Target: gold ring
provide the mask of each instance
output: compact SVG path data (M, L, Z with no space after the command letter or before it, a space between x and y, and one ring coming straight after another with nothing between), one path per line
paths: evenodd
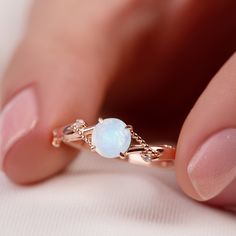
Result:
M79 119L72 123L62 127L53 130L53 136L52 145L55 147L60 147L62 143L79 149L87 147L92 151L96 152L101 156L108 158L118 158L134 164L138 164L148 166L170 167L174 165L175 155L175 147L171 145L157 145L151 146L144 141L133 129L132 125L127 125L119 119L115 118L111 118L103 119L99 118L98 123L93 126L88 126L84 120Z

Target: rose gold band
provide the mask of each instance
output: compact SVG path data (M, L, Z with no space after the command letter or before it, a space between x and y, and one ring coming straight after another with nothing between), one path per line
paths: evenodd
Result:
M153 158L149 161L144 160L141 155L142 149L143 148L139 149L138 145L134 145L134 146L130 148L125 158L120 158L127 161L130 163L147 166L150 167L170 167L174 166L175 154L175 149L173 146L167 145L151 146L152 149L156 150L160 153L158 157L157 158Z
M170 167L174 165L175 155L175 147L168 145L157 145L151 146L146 143L141 137L134 132L132 126L126 126L125 128L129 129L132 138L132 142L128 149L125 153L121 153L117 158L121 159L133 164L143 165L147 166L166 167ZM53 138L52 145L55 147L60 147L61 143L64 143L73 147L80 149L85 147L89 147L91 151L96 151L96 149L93 145L91 141L91 137L93 133L95 126L89 126L82 120L78 120L73 123L54 130L53 133ZM102 119L99 119L99 122L102 122Z

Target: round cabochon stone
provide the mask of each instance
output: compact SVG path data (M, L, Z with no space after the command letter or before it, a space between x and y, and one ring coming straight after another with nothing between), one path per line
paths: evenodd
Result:
M124 122L119 119L113 118L109 118L103 120L97 124L94 128L92 135L92 143L95 147L96 152L100 154L102 156L108 158L114 158L120 156L120 153L125 153L128 149L131 143L131 134L130 130L125 126L127 126Z

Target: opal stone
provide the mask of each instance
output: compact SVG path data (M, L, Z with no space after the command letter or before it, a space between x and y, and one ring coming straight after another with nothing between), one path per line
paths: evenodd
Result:
M92 143L95 147L96 152L98 153L102 156L108 158L114 158L120 156L120 153L125 153L128 149L131 143L131 135L130 130L126 128L127 125L122 121L118 119L114 118L107 118L109 119L105 119L97 124L94 128L92 135Z

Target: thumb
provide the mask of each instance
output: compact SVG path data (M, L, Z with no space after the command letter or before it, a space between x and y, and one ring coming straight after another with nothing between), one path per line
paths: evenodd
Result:
M184 124L179 140L177 150L177 158L176 163L177 171L177 175L180 185L187 194L195 199L202 201L206 201L210 200L210 203L221 205L236 205L236 105L236 69L236 53L232 57L212 80L193 108Z
M63 2L63 9L60 1L53 4L48 1L37 2L33 11L32 20L25 38L19 47L7 72L2 85L2 110L0 118L0 131L1 137L0 156L1 166L6 175L14 181L20 183L29 183L44 179L62 170L75 156L77 152L70 148L56 149L51 146L51 135L52 129L70 122L80 117L90 123L95 118L103 99L112 68L112 61L115 56L106 46L107 40L100 28L95 30L93 26L96 22L83 22L86 27L79 30L74 22L81 22L81 19L76 19L71 13L74 7L74 0L71 4ZM91 44L92 34L96 34L97 44ZM104 57L97 56L102 53Z

